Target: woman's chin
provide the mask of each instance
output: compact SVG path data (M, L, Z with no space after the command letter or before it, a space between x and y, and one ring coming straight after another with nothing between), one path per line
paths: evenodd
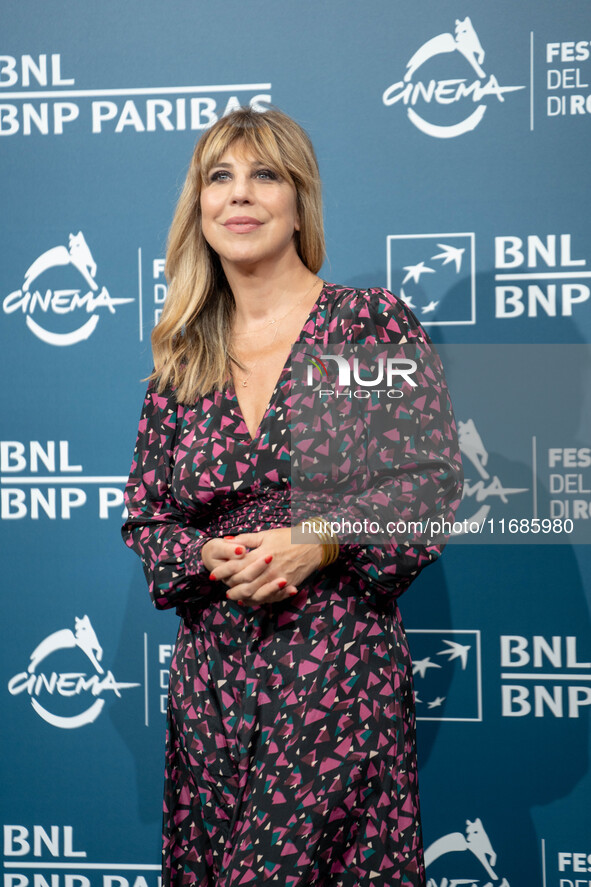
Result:
M222 265L226 271L233 269L242 273L251 273L258 268L265 268L270 267L279 262L281 257L276 255L257 252L243 252L245 253L235 254L228 256L222 258Z

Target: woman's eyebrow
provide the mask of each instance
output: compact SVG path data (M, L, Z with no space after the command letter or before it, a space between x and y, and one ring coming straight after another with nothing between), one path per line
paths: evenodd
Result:
M231 168L235 165L230 162L216 162L218 163L213 163L211 168ZM269 166L270 164L262 160L252 160L250 163L251 167Z

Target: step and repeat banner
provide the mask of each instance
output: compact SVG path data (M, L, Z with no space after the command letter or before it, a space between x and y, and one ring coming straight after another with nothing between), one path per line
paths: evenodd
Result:
M461 531L440 560L422 574L401 602L414 662L428 887L465 884L510 887L579 887L591 884L590 746L591 676L591 356L591 206L589 180L591 133L591 6L587 0L471 0L367 0L206 0L81 4L31 2L5 8L0 37L0 198L3 246L0 273L2 629L2 799L4 887L158 887L166 688L178 617L151 608L139 560L120 541L123 499L147 374L151 371L150 333L166 299L164 260L167 231L195 140L223 114L241 105L280 107L307 128L317 149L324 185L328 257L321 274L333 283L389 287L414 310L441 352L454 400L466 475Z

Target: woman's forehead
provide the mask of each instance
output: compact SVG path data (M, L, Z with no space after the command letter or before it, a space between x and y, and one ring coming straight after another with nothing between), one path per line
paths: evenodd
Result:
M229 142L223 140L216 145L212 145L210 149L202 159L202 167L205 173L218 163L233 162L240 162L270 164L282 171L284 166L277 150L273 150L274 145L265 146L254 140L242 136Z
M269 162L269 158L264 156L263 152L250 146L243 141L230 144L224 151L218 153L215 163L246 163L252 165Z

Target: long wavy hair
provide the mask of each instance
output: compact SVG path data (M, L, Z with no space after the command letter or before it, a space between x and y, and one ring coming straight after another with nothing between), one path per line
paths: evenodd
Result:
M241 108L223 117L207 131L197 143L175 212L169 234L165 270L168 283L168 292L160 319L152 333L154 370L150 378L156 381L158 390L173 386L177 401L189 403L215 389L222 390L229 380L232 357L229 348L229 336L235 303L218 256L203 237L200 204L200 195L211 170L229 148L237 142L292 183L295 189L300 229L294 233L296 250L304 265L315 274L321 268L325 252L322 213L321 184L315 152L307 134L296 122L279 110L255 111L249 108Z

